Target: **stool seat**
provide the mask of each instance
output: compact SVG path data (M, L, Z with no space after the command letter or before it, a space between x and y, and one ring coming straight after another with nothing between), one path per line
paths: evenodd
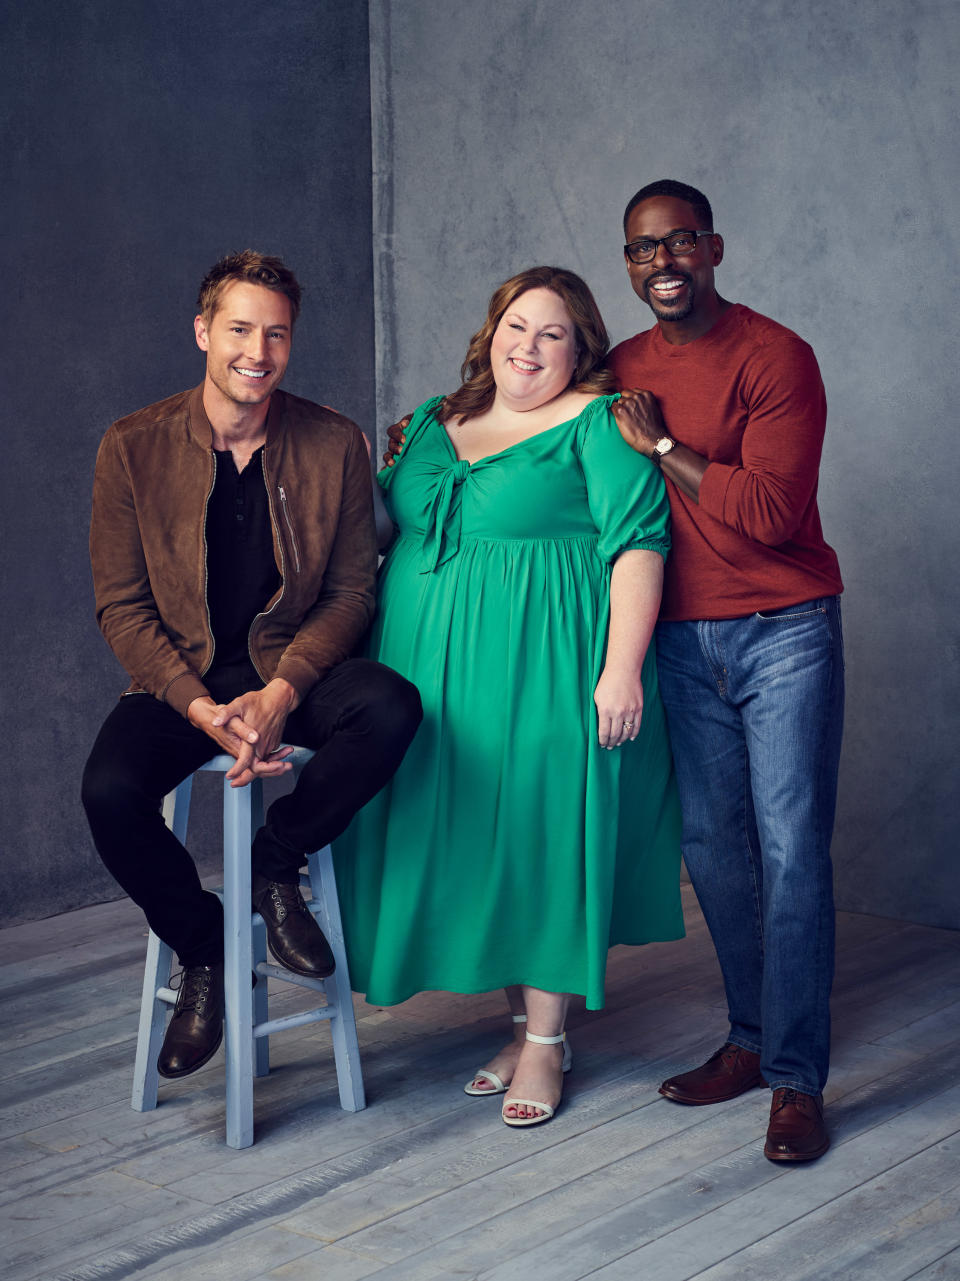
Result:
M253 1144L253 1077L269 1073L269 1035L282 1030L326 1019L330 1022L341 1107L349 1111L360 1111L365 1105L357 1032L332 857L329 845L307 856L308 873L300 881L312 893L308 904L330 944L336 963L335 973L325 980L302 977L268 962L264 922L251 906L251 843L263 820L262 783L258 778L244 788L234 788L223 778L223 887L218 892L224 907L224 966L226 1089L226 1143L239 1149ZM157 1107L159 1088L157 1061L165 1032L167 1008L176 1002L176 993L169 986L173 950L150 931L148 940L131 1105L138 1112ZM326 1001L317 1008L273 1020L268 1019L268 977L319 991ZM166 796L162 812L165 821L179 841L185 842L193 775ZM226 774L235 759L225 754L214 757L199 769ZM296 775L314 753L297 747L289 759Z

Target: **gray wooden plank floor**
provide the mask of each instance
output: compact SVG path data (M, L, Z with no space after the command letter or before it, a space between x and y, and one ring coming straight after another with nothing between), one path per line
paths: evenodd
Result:
M826 1095L834 1144L826 1158L808 1167L779 1169L761 1156L769 1095L763 1090L712 1108L682 1108L658 1098L661 1078L696 1063L724 1039L720 977L702 918L687 886L687 940L611 953L606 1010L589 1014L575 1001L569 1021L576 1060L557 1119L545 1126L515 1132L500 1124L498 1102L464 1096L461 1084L507 1033L501 997L427 993L389 1011L356 1001L369 1108L354 1116L340 1111L327 1026L312 1026L273 1039L271 1075L256 1085L256 1146L239 1153L224 1147L223 1054L191 1079L162 1085L159 1109L140 1115L128 1107L145 929L130 903L106 904L0 932L0 1235L4 1281L113 1281L128 1277L199 1281L355 1281L538 1281L634 1281L960 1281L960 934L875 918L840 915L833 1071ZM308 999L300 990L278 984L271 1012L289 1013Z

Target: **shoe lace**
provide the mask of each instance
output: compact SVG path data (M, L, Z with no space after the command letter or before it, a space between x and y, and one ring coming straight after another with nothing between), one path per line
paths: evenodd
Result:
M296 884L272 883L270 887L270 896L274 906L278 922L282 922L290 912L305 911L306 906Z
M212 972L209 966L188 966L172 977L170 984L172 990L177 992L176 1012L204 1014L210 997L212 985Z
M777 1097L774 1106L773 1111L778 1112L784 1107L792 1104L796 1106L803 1096L796 1090L792 1088L786 1087L780 1089L777 1093Z

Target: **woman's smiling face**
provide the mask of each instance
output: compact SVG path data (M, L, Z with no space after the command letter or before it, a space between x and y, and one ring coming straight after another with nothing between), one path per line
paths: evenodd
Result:
M535 288L520 294L510 305L501 318L491 342L490 359L498 396L508 407L520 410L537 408L563 392L569 385L576 362L576 329L565 305L558 295L546 288Z

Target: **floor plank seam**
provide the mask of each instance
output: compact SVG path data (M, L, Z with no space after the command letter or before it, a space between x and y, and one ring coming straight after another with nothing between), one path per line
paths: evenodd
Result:
M56 1281L114 1281L133 1276L172 1254L221 1242L236 1231L247 1229L254 1231L279 1221L312 1199L332 1190L344 1181L330 1171L326 1176L317 1175L299 1176L237 1198L176 1226L154 1232L141 1242L113 1249L100 1258L90 1258L68 1272L58 1274Z
M939 1264L957 1254L957 1266L952 1275L945 1272L941 1274L940 1281L956 1281L960 1276L960 1245L948 1249L937 1258L925 1264L915 1272L903 1277L901 1281L915 1281L915 1278L928 1277L932 1279L934 1274L931 1270Z

